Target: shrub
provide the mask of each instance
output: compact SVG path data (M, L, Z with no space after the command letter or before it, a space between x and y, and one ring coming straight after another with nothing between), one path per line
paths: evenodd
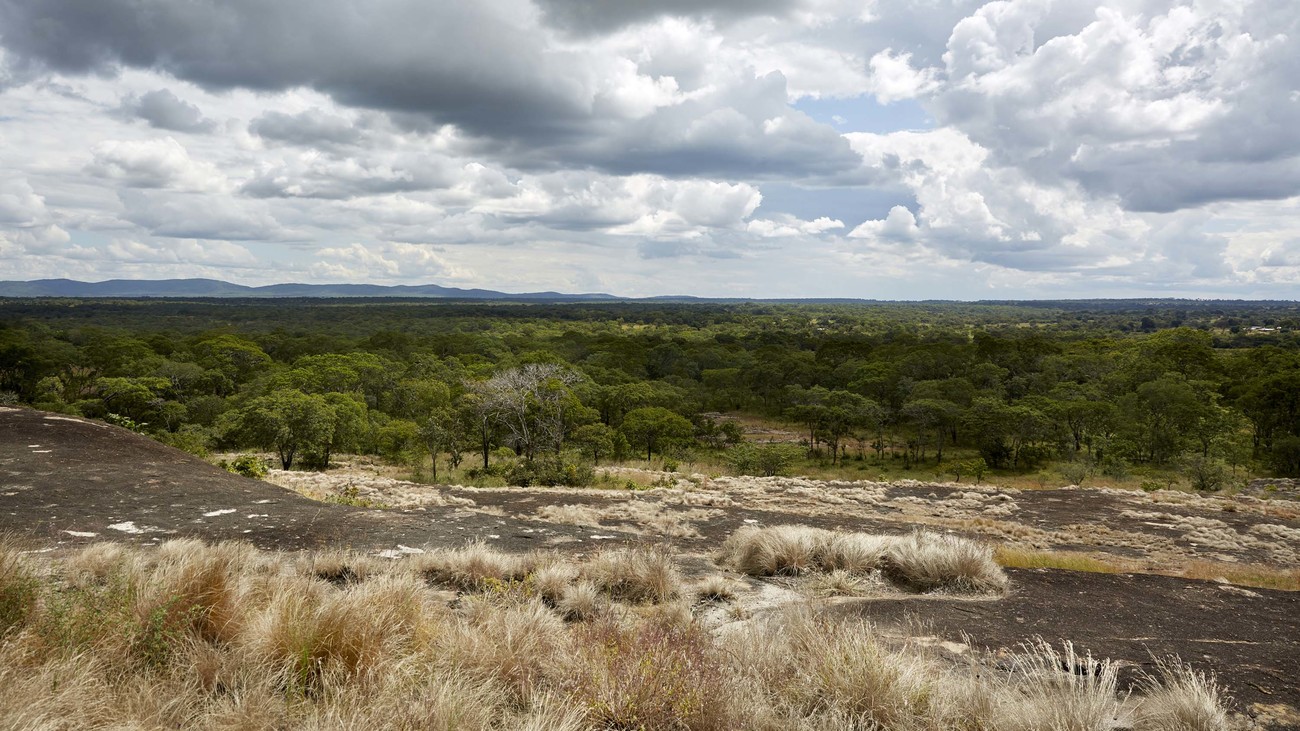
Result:
M588 465L571 462L558 458L546 458L532 461L522 461L514 465L506 475L507 482L512 485L523 486L562 486L585 487L592 485L596 479L594 469Z
M798 445L790 444L764 444L742 443L727 450L726 458L736 472L743 475L770 476L783 475L804 453L804 449Z
M1200 455L1191 455L1184 458L1180 463L1183 471L1194 488L1201 491L1214 492L1222 489L1228 480L1228 470L1226 465L1220 460L1204 457Z
M219 463L220 467L230 472L254 479L263 479L269 471L266 461L256 455L246 454L236 457L228 462L224 460Z

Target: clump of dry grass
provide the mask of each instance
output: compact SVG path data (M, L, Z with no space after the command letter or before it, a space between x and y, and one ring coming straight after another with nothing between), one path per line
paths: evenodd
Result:
M730 706L724 663L709 636L697 625L664 621L660 619L629 627L610 619L587 625L578 631L569 692L586 710L589 721L597 728L630 729L724 729L742 727L736 723L737 711Z
M502 607L481 603L475 604L467 622L455 623L434 644L441 664L473 680L492 683L505 690L517 705L528 705L539 691L551 673L562 671L560 659L567 637L563 622L539 601L526 601Z
M434 550L408 558L416 572L421 574L429 581L466 591L477 591L493 584L523 580L532 568L527 557L501 552L479 541L458 548Z
M599 587L591 581L583 580L565 588L559 599L556 603L556 607L566 619L573 621L584 621L592 619L600 615L604 607Z
M751 576L797 575L815 571L838 572L861 577L880 570L891 582L919 591L942 589L983 593L1002 592L1007 586L1006 576L993 558L992 550L983 543L955 536L919 531L904 537L835 532L801 526L776 526L767 528L745 527L735 532L725 541L717 557L719 563Z
M671 554L662 549L641 547L603 550L585 562L581 568L582 576L613 598L626 601L657 603L666 601L681 593L682 579Z
M1157 661L1156 675L1146 675L1141 684L1144 696L1139 707L1134 727L1138 731L1215 731L1228 728L1229 722L1224 699L1216 681L1212 676L1196 671L1174 658Z
M307 553L300 556L296 566L301 575L310 576L337 585L361 582L367 578L380 572L382 565L373 557L353 551L339 550L328 550Z
M392 643L408 640L421 612L421 586L407 577L389 576L359 585L348 592L333 591L314 581L287 579L269 601L265 609L254 618L241 638L241 643L250 655L280 675L284 687L305 692L318 689L329 672L354 674L376 666L392 649Z
M37 581L23 560L20 552L10 541L0 539L0 638L12 629L20 628L27 620L35 606L37 597Z
M1117 666L1112 662L1080 653L1067 641L1059 650L1041 639L1022 646L1021 651L1012 657L1010 663L1012 670L1009 689L995 706L1001 728L1029 731L1046 728L1068 731L1089 731L1116 727L1124 709L1117 691Z
M818 559L832 535L830 531L802 526L785 525L765 528L749 526L742 527L727 538L720 549L718 561L740 572L753 576L795 575L820 568Z
M830 597L843 596L851 597L866 595L868 587L866 581L858 575L842 569L837 569L826 573L815 575L809 579L806 588L815 595Z
M537 569L528 577L539 596L545 601L552 605L556 605L579 577L579 571L577 567L568 563L557 562L550 565Z
M695 596L701 601L714 602L730 602L736 600L737 582L726 576L719 574L711 574L697 583L694 589Z
M893 581L923 591L938 589L952 589L986 593L1005 591L1008 581L1005 574L993 558L991 549L984 544L960 537L918 531L906 537L897 539L890 544L882 562L882 571Z

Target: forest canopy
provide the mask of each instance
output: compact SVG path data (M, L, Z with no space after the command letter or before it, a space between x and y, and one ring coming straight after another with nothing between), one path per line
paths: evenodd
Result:
M1294 303L1157 300L1009 303L693 303L687 302L515 303L379 300L37 300L0 300L0 400L120 423L191 451L255 449L275 453L281 466L327 467L333 455L365 452L401 461L427 457L457 467L468 454L487 471L503 449L513 454L514 482L581 480L574 463L665 456L692 450L717 453L745 472L767 473L781 449L746 443L737 419L770 420L796 426L805 452L823 462L894 459L962 474L990 470L1025 473L1052 464L1117 474L1146 467L1181 471L1196 485L1214 490L1229 472L1300 476L1300 307Z

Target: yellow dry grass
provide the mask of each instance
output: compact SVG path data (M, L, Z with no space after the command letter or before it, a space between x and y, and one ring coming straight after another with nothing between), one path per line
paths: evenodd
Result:
M1113 687L1113 665L1039 643L994 662L956 666L926 648L890 641L865 622L826 620L803 608L774 612L715 635L693 615L671 555L649 549L610 550L579 561L555 556L503 554L476 544L368 566L339 582L340 569L364 563L350 555L286 556L258 552L245 545L174 541L153 549L94 546L65 560L30 558L0 542L0 596L18 596L0 640L0 729L163 728L248 730L357 728L566 731L593 729L791 729L802 731L854 728L1026 730L1040 728L1092 728L1098 713L1132 723L1135 729L1203 728L1227 718L1213 680L1171 660L1143 687L1147 700L1126 703ZM730 587L715 580L700 582L694 594L724 597ZM444 585L461 587L462 595L450 603ZM841 567L836 579L854 576Z

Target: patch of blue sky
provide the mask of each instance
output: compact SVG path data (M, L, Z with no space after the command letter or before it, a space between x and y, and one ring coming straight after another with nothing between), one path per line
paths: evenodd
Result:
M830 125L840 132L867 132L881 134L904 130L926 130L935 128L936 124L932 116L915 100L902 100L885 105L880 104L870 93L848 99L832 98L804 98L791 105L816 121Z
M916 205L914 198L902 191L861 187L837 188L805 187L787 183L765 183L760 186L763 197L757 216L786 213L805 220L812 220L823 216L843 222L846 228L838 233L846 233L866 220L879 220L885 218L891 208L897 205L902 205L915 213Z

